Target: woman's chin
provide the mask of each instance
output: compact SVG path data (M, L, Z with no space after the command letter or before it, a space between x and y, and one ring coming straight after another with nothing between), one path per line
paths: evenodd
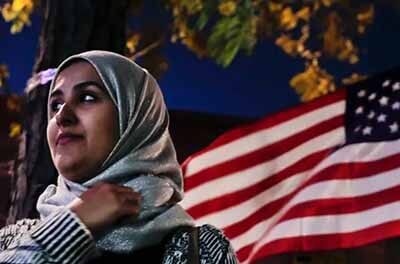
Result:
M75 161L70 161L67 159L65 159L58 162L55 162L55 166L60 175L61 175L68 180L75 182L80 182L84 181L84 176L82 172L83 171L82 166L85 166Z

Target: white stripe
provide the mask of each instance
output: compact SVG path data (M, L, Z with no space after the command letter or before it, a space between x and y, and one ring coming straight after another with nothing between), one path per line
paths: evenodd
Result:
M291 136L319 123L334 117L339 116L344 114L345 105L345 101L343 100L337 102L296 117L273 127L258 131L216 148L193 159L186 167L186 178L204 169L249 153L274 143Z
M301 191L287 204L278 212L266 221L256 225L234 240L240 241L244 236L246 241L232 243L236 244L249 244L255 242L246 240L251 239L258 240L260 234L265 232L269 228L278 221L281 216L294 206L308 201L322 199L338 198L355 197L369 194L390 188L394 186L400 185L400 169L397 169L365 178L356 179L334 180L319 182L306 187ZM212 224L221 229L238 222L244 219L272 201L287 195L298 189L305 180L302 174L297 176L288 184L277 185L257 196L253 199L244 203L240 206L231 207L233 209L224 210L196 220L197 224ZM284 182L288 183L290 179Z
M65 219L57 213L56 214L46 218L38 227L34 232L35 237L39 240L44 240L42 239L46 238L52 234L54 230L57 230L61 224L63 226Z
M77 225L71 218L68 218L68 225L62 228L62 230L58 230L55 232L56 236L53 234L50 236L46 238L46 240L50 239L53 241L46 242L42 242L48 244L46 247L48 249L53 248L55 244L61 243L61 242L66 240L66 239L71 237L78 232L79 232L79 229L76 229ZM51 251L56 252L60 246L59 244L57 247Z
M91 249L91 244L90 246L91 241L86 238L84 234L70 244L68 248L65 248L63 253L60 253L58 259L63 260L64 260L69 257L70 261L75 260L74 262L76 262L76 260L84 258L84 253L88 251L87 250ZM72 248L78 244L76 243L80 243L80 245L75 249L71 252ZM77 253L84 248L87 247L79 254Z
M271 176L276 174L292 165L302 159L316 152L331 148L343 143L344 137L344 128L341 127L314 138L279 156L274 159L257 165L244 170L239 171L211 181L208 181L203 184L196 187L185 193L185 197L181 203L181 206L187 209L197 204L249 187Z
M281 182L260 194L250 199L231 207L202 217L196 220L199 224L209 223L216 226L220 229L240 221L252 214L270 202L287 195L299 187L299 184L309 180L312 176L318 173L324 169L330 166L347 162L367 162L377 160L397 153L400 148L400 140L387 143L382 142L376 143L366 143L349 145L340 149L333 153L310 172L304 172L296 175ZM213 199L213 189L204 189L201 193L209 199ZM217 187L213 186L211 188L217 188L220 194L225 193L224 189L230 185L221 185ZM198 201L204 200L203 196L197 196Z
M400 184L400 177L397 176L400 174L400 168L396 168L396 169L365 178L351 180L347 179L343 180L332 180L318 183L308 186L297 194L294 198L279 211L268 219L257 224L239 236L231 240L234 247L237 250L258 240L263 236L268 236L264 233L269 229L289 210L294 206L311 200L335 198L354 197L365 195L384 190L396 186ZM224 213L219 216L224 218Z
M307 217L289 220L281 223L274 228L269 235L259 242L253 250L248 260L257 252L257 250L266 244L277 239L302 236L316 235L340 234L353 232L361 230L400 219L400 201L395 202L371 209L360 212L338 215L323 216Z
M70 225L71 225L71 219L67 219L59 217L61 218L59 219L63 221L56 222L47 227L50 232L51 229L51 232L43 233L41 238L38 237L37 240L38 241L43 245L49 243L49 240L57 239L58 238L53 235L60 232L66 228ZM43 235L44 233L44 237Z

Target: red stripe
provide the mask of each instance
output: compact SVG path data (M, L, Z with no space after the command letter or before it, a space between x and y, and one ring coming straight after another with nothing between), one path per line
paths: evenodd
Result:
M254 166L277 158L292 149L310 140L337 128L342 127L345 116L341 115L317 124L301 132L277 142L274 143L247 154L211 167L204 169L196 173L185 179L185 191L187 192L200 185L215 179L223 177L226 175L236 172L241 171Z
M276 224L281 223L287 220L297 218L312 216L332 215L333 219L335 215L353 213L367 210L395 202L400 200L400 185L392 188L379 192L368 195L355 198L332 199L322 200L317 200L305 203L292 208L283 218L279 220ZM243 250L248 253L251 249L251 246L246 246ZM279 239L277 241L286 240L284 239ZM274 243L276 241L272 241L270 244ZM264 234L264 237L269 236Z
M291 200L296 195L302 190L311 184L323 181L347 178L350 174L352 178L358 178L367 177L396 168L400 166L400 154L396 154L379 160L361 163L350 163L334 165L323 170L318 173L293 192L286 196L265 205L252 214L240 221L224 228L225 234L231 239L243 233L261 221L269 218L277 212ZM246 197L242 197L242 201L247 200Z
M187 165L193 160L197 157L218 147L229 143L240 138L248 135L260 130L266 129L274 126L280 123L285 122L291 119L297 118L301 115L305 113L310 112L314 110L337 102L346 98L346 89L341 89L336 92L326 96L321 97L313 101L300 105L300 106L291 108L285 111L282 111L276 114L267 116L259 121L250 125L239 127L228 132L224 134L218 138L211 144L206 148L199 152L191 156L182 163L182 167L185 172Z
M196 219L208 214L210 214L230 207L241 203L252 198L262 192L268 189L294 174L308 170L314 167L325 157L331 152L331 149L326 149L312 154L298 161L275 175L270 176L255 184L244 189L218 197L212 197L208 200L199 204L193 206L187 210L192 217Z
M339 234L321 235L298 237L289 238L277 240L267 244L260 248L252 258L251 263L265 257L285 252L304 251L329 250L341 248L349 248L361 246L384 239L395 237L400 235L400 220L397 220L378 225L358 231ZM238 250L237 254L240 262L243 262L249 255L250 250L248 249Z
M283 222L290 219L312 216L319 215L317 216L330 215L347 214L365 210L391 203L400 200L400 185L391 188L367 195L363 196L344 198L325 199L321 199L310 201L297 205L292 208L281 218L279 222Z

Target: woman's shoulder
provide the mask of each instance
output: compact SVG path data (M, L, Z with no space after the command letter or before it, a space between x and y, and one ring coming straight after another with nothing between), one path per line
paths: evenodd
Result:
M231 263L226 261L227 258L235 258L234 253L229 241L221 230L211 225L205 224L207 225L197 226L198 234L198 238L199 256L202 261L200 263ZM191 238L191 230L194 228L183 228L177 230L167 244L166 256L165 263L176 263L171 259L178 259L182 261L187 257Z

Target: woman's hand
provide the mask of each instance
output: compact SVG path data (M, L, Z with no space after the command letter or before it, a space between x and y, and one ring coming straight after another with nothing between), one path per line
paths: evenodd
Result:
M82 201L71 206L71 209L89 229L93 233L113 224L121 218L125 216L129 216L134 217L138 215L140 206L140 194L134 191L130 188L107 183L100 183L83 193L80 197Z

